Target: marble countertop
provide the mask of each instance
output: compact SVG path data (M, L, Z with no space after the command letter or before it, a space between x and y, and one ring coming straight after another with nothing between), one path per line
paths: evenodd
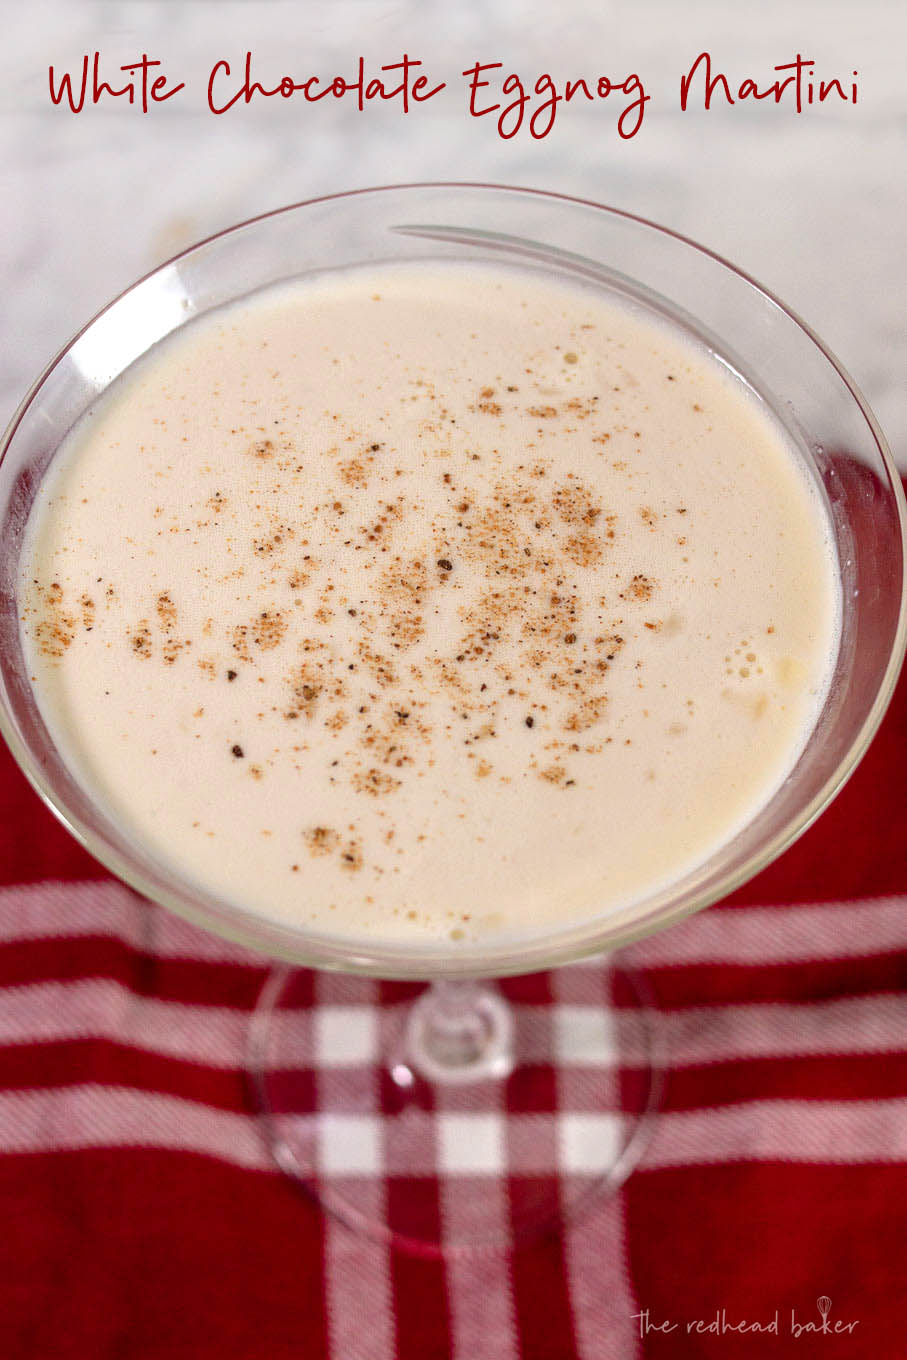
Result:
M907 100L901 60L907 45L907 12L889 1L763 0L757 25L749 7L664 0L571 0L558 7L532 0L450 4L448 0L334 0L330 6L295 0L39 0L6 9L0 69L0 152L4 205L1 239L0 416L7 419L36 372L82 322L131 280L194 240L254 213L310 196L373 184L428 179L490 180L580 194L653 219L700 240L749 271L788 302L823 336L867 395L900 460L907 469L907 272L903 261L907 198ZM464 69L497 59L530 84L544 71L558 79L639 74L650 97L639 134L624 141L616 134L614 103L560 106L549 136L499 138L492 117L469 118ZM207 75L221 57L240 67L248 49L262 81L353 73L360 54L372 68L411 55L433 79L449 82L443 94L405 115L394 104L360 113L350 101L258 100L216 118L206 106ZM815 77L858 83L858 101L804 108L753 101L680 112L679 79L704 49L735 85L748 76L768 85L775 65L802 55L816 61ZM109 78L146 52L187 89L145 114L117 99L74 115L48 98L48 65L70 70L97 49Z

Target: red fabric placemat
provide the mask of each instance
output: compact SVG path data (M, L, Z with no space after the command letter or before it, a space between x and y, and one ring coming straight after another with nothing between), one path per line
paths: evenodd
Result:
M3 1359L193 1357L495 1357L717 1357L830 1354L886 1360L906 1353L902 1300L907 1214L907 1076L904 986L907 924L907 683L903 682L882 731L851 783L807 837L733 899L632 949L655 994L671 1062L662 1115L642 1164L620 1192L566 1231L500 1257L420 1259L376 1245L326 1217L269 1164L242 1071L247 1018L267 970L262 961L174 920L105 876L40 806L4 751L0 758L0 1081L0 1339ZM557 991L539 983L524 994L545 1006ZM395 1181L386 1193L410 1194L406 1181Z

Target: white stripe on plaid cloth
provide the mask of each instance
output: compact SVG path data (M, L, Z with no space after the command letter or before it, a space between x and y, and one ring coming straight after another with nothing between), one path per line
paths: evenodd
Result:
M326 1222L324 1275L330 1355L340 1357L356 1356L356 1360L386 1360L395 1355L394 1322L389 1249L382 1244L369 1242L365 1250L360 1237L329 1216ZM363 1183L358 1187L364 1211L380 1211L382 1185Z
M361 1239L329 1215L326 1222L324 1279L331 1355L361 1357L365 1360L386 1360L395 1353L389 1248L384 1243L373 1243L363 1252ZM381 1172L379 1153L376 1178L360 1178L356 1187L356 1197L363 1212L380 1220L386 1188ZM371 1006L377 998L377 985L367 979L360 979L365 1012L372 1015ZM377 1107L377 1091L369 1090L366 1103L371 1108ZM369 1087L375 1086L369 1073Z
M218 1109L168 1094L92 1083L0 1093L0 1149L4 1153L37 1153L103 1147L140 1147L199 1152L251 1169L276 1171L252 1116ZM723 1161L772 1160L834 1164L895 1163L907 1160L907 1098L862 1101L784 1100L755 1101L703 1110L662 1112L657 1118L655 1135L642 1160L643 1168L712 1164ZM414 1175L439 1169L427 1157L422 1164L405 1168ZM509 1116L541 1125L551 1115Z
M643 968L699 963L764 964L859 957L903 948L907 937L907 895L859 902L714 909L690 918L633 946L633 958ZM120 883L109 880L63 883L55 882L0 888L0 943L19 940L104 934L116 937L132 947L165 958L182 958L265 966L267 960L227 940L223 940L145 902Z
M0 1044L8 1046L99 1038L147 1052L222 1069L242 1067L250 1013L244 1009L183 1003L134 993L121 981L103 978L84 978L72 981L50 981L0 989ZM693 1007L661 1012L658 1022L661 1040L673 1068L750 1058L897 1052L903 1049L907 1032L907 996L880 993L818 1002L770 1002ZM515 1005L512 1010L525 1036L521 1050L528 1061L550 1062L553 1056L568 1066L606 1067L618 1060L625 1066L645 1063L646 1054L635 1011L613 1013L614 1034L607 1033L594 1006L555 1002L549 1005ZM319 1009L312 1025L306 1013L277 1013L274 1022L296 1033L300 1062L321 1068L352 1070L368 1065L377 1054L380 1024L366 980L343 979L345 1001ZM566 1044L571 1033L577 1040L571 1049Z

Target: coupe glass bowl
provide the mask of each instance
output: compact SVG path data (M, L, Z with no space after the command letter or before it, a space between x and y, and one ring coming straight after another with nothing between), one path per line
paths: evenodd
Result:
M507 1080L516 1052L507 1010L492 990L452 981L537 972L624 945L722 898L776 857L809 826L844 783L867 747L892 694L905 645L905 503L899 477L874 418L851 380L809 327L746 275L704 248L641 219L596 204L541 192L470 184L423 184L361 191L298 204L233 227L188 250L135 284L96 316L50 364L17 410L0 450L0 728L20 766L45 802L87 849L139 893L208 929L290 964L396 979L443 982L418 1004L406 1025L410 1076L464 1085L469 1079ZM535 267L604 287L683 326L747 381L784 424L823 492L837 544L844 620L833 680L823 710L794 770L749 825L690 873L629 908L566 924L524 939L421 943L334 934L273 922L191 885L125 833L69 772L37 708L22 649L16 595L25 524L41 477L70 428L124 370L163 337L205 313L272 284L340 267L411 260L494 262ZM269 1106L268 1073L290 1059L272 1050L270 1007L291 1004L292 977L282 971L271 984L253 1032L253 1063L263 1104ZM282 1161L301 1174L312 1129L297 1136L271 1122L271 1132Z

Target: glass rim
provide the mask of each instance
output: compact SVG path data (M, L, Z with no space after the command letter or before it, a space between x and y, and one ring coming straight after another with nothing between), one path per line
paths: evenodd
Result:
M154 885L143 872L65 806L26 742L21 740L4 694L0 694L0 734L37 795L79 844L132 890L192 923L238 944L291 964L400 980L430 980L443 977L480 977L525 974L569 963L628 944L696 912L725 897L769 865L810 827L847 782L875 735L893 695L907 645L907 576L902 568L898 620L887 663L870 710L841 759L815 795L771 837L707 889L673 905L667 903L632 919L632 905L616 911L611 921L604 915L534 937L443 944L346 937L282 923L210 895L207 901L192 901ZM780 298L743 269L694 239L645 217L586 198L522 186L466 181L418 181L365 187L301 200L263 212L204 237L134 280L96 312L55 354L27 391L0 440L0 465L25 415L56 368L99 319L147 281L210 244L271 219L323 204L361 197L415 191L471 191L560 202L630 222L691 249L735 275L784 314L804 333L841 379L867 425L887 475L897 511L903 563L907 564L907 503L899 471L874 414L850 374L812 328Z

